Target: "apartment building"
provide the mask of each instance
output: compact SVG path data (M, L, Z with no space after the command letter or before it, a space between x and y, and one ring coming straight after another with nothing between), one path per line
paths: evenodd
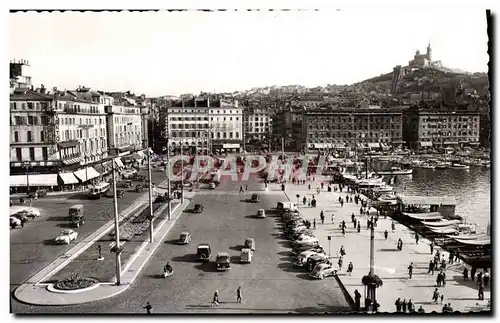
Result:
M210 145L213 152L218 153L232 153L241 152L243 147L243 109L238 106L238 101L221 100L218 103L210 106L209 112Z
M245 144L251 144L257 146L263 143L268 140L271 134L271 118L269 114L269 108L261 106L259 107L249 107L243 109L243 122L244 136Z
M141 150L143 146L143 138L142 131L143 117L141 113L141 109L129 101L121 98L114 97L110 105L105 106L108 149L110 155L117 156L121 156Z
M404 115L404 136L409 148L417 150L423 149L442 148L458 148L462 146L476 146L480 145L479 137L480 135L480 114L477 109L464 107L442 107L414 107L407 110Z
M402 137L403 113L404 107L385 108L334 107L336 108L328 108L309 110L304 113L303 124L303 135L306 141L306 150L337 149L381 149L398 148L402 146L403 142Z

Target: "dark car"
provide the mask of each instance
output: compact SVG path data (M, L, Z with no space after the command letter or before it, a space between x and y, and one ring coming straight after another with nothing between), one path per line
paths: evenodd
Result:
M138 193L142 193L144 189L143 185L139 184L138 183L135 187L135 191Z
M166 195L158 195L155 200L154 203L167 203L169 199L166 193L164 194Z
M190 233L188 232L182 232L180 235L179 239L177 243L177 244L181 245L188 244L191 242L192 238Z
M326 263L331 265L331 262L329 258L324 255L319 254L309 257L308 259L305 267L308 272L311 272L315 267L317 265L321 263Z
M210 245L206 244L199 244L197 248L197 252L196 259L199 261L209 261L211 256L211 249Z
M142 175L135 174L132 178L132 180L137 181L144 181L146 180L146 176Z
M257 194L252 194L250 201L250 202L255 203L261 202L260 201L260 196Z
M118 198L120 198L124 196L125 192L124 190L118 189L116 192L117 199Z
M231 257L228 253L224 252L221 252L216 255L216 261L217 271L226 271L231 269Z
M204 208L203 205L199 204L195 204L193 211L193 213L200 213L202 212Z
M14 213L13 217L17 218L22 222L28 222L30 220L30 216L29 218L25 213L26 212L20 212L15 214Z
M33 198L44 197L47 195L47 190L43 189L39 189L34 192L30 192L28 195L29 198Z
M76 227L76 228L80 227L80 226L85 224L85 220L83 215L73 215L71 218L70 223L72 227Z
M132 186L132 181L130 180L126 180L119 182L119 185L116 185L123 188L131 188Z

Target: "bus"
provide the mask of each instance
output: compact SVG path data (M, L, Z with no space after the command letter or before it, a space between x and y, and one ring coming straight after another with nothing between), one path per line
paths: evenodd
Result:
M106 194L106 193L110 188L110 183L102 182L90 188L89 193L89 198L95 198L99 199L102 196Z

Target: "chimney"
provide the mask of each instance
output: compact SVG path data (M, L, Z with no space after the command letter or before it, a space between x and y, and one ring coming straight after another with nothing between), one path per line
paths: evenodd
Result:
M45 94L46 88L45 90L44 84L41 84L40 93Z

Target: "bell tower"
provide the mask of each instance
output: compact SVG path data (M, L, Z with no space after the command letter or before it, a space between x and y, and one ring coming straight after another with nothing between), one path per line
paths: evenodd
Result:
M431 46L429 41L427 48L427 59L430 61L432 61L432 51Z

